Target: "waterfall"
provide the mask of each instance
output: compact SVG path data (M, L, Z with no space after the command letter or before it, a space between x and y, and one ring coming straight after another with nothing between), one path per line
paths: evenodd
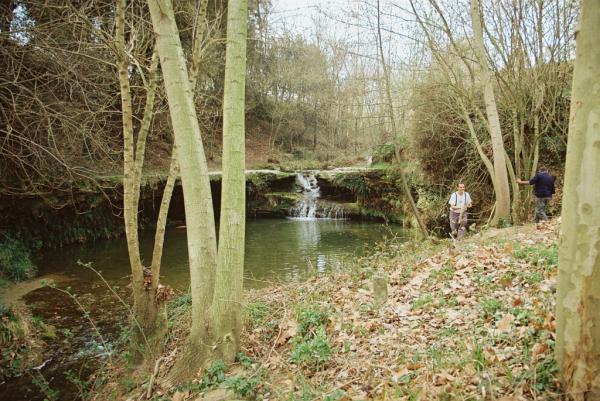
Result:
M297 182L302 188L302 197L292 209L292 217L303 219L311 220L316 218L317 206L317 202L320 195L320 190L318 186L316 177L312 174L307 175L300 173L298 173L296 178Z
M298 173L296 177L297 184L301 187L302 193L302 197L291 210L291 218L302 220L329 219L346 219L345 210L341 205L330 202L320 200L320 189L318 185L317 180L314 174Z

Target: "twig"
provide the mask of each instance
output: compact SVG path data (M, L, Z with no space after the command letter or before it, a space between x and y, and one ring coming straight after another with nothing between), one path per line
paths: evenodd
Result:
M283 326L279 325L279 331L277 336L267 356L266 360L268 361L270 357L278 342L282 332L282 327ZM287 310L283 312L285 313Z
M45 360L43 363L38 366L32 368L32 370L41 370L45 365L51 361L52 361L52 358L48 358L50 359Z
M150 378L146 395L146 399L150 399L152 393L152 389L155 378L157 376L160 365L160 364L164 358L165 357L161 357L156 360L152 376Z
M326 393L320 395L312 399L311 401L314 401L325 398L323 397L327 395L328 395L339 389L342 389L347 386L355 382L360 380L361 379L357 377L342 384L338 386Z

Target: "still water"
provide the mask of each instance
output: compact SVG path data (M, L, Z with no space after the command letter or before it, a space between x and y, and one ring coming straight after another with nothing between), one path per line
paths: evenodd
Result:
M41 276L59 277L56 281L58 289L43 287L29 293L24 298L34 316L53 328L54 335L46 340L47 348L42 352L43 364L36 370L30 370L25 375L0 384L0 401L41 401L45 399L74 400L81 399L80 390L76 384L100 368L112 352L110 344L115 341L122 329L128 326L125 307L96 273L79 263L88 263L101 273L102 277L125 301L129 301L129 264L125 239L68 247L40 255L36 262ZM371 222L359 222L336 220L259 219L246 221L245 288L263 287L274 283L300 280L333 269L343 269L352 259L367 254L380 241L393 236L402 237L401 227ZM185 229L171 228L167 230L161 270L161 282L169 285L179 292L187 291L189 283L186 236ZM141 238L141 250L148 259L152 255L153 233L144 233ZM67 290L71 295L57 289ZM91 321L97 329L93 331ZM79 304L73 301L75 295Z
M264 286L274 282L288 282L333 269L343 268L346 262L354 257L363 255L378 242L387 237L401 234L400 227L371 222L357 222L342 220L257 219L247 221L245 267L245 284L247 288ZM129 273L129 264L125 241L117 240L67 248L48 254L38 263L41 274L54 273L64 274L72 278L94 281L98 279L92 271L79 265L78 261L90 264L96 269L102 272L102 276L110 283L118 282L126 278ZM185 291L189 283L186 235L185 229L172 228L167 230L161 272L161 281L180 291ZM154 239L150 233L141 237L141 248L149 263Z

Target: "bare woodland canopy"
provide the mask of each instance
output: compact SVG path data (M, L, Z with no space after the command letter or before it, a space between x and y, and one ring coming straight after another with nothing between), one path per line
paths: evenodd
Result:
M340 14L323 16L315 21L316 33L309 38L272 26L272 5L264 1L250 3L246 103L247 135L276 155L281 152L328 161L375 153L385 159L386 143L398 145L415 183L434 184L441 193L458 178L485 189L492 181L484 159L492 156L481 83L476 74L477 65L468 2L430 2L394 2L354 1ZM70 1L48 2L5 0L0 11L0 113L0 166L2 173L0 191L4 194L48 194L119 172L122 158L119 88L114 43L114 3L109 1ZM576 2L531 0L510 4L503 2L484 2L482 11L485 52L490 68L505 149L514 176L529 176L540 162L561 169L564 158L577 11ZM197 88L196 104L209 159L219 160L224 61L225 3L209 0ZM150 63L154 39L146 3L134 1L128 4L127 51L133 61L129 69L135 124L141 122L145 93L142 89ZM159 86L149 137L148 167L166 172L172 137L163 89ZM176 14L184 49L190 49L197 6L195 1L176 2ZM390 74L392 109L397 124L392 133L382 68L376 45L377 25L381 28L381 42ZM346 27L344 31L328 27L327 17Z

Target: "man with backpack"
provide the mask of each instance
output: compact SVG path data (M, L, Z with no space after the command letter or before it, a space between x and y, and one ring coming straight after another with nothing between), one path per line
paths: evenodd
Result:
M466 231L467 221L467 209L472 206L472 201L468 192L465 192L465 187L464 183L459 183L458 186L457 191L452 194L448 202L450 206L449 216L450 220L451 234L453 238L462 239Z
M548 220L546 213L547 205L555 191L555 185L554 187L555 178L549 174L547 168L543 167L540 167L538 173L528 181L519 179L517 179L517 184L526 184L534 186L534 194L536 198L535 217L535 223Z

